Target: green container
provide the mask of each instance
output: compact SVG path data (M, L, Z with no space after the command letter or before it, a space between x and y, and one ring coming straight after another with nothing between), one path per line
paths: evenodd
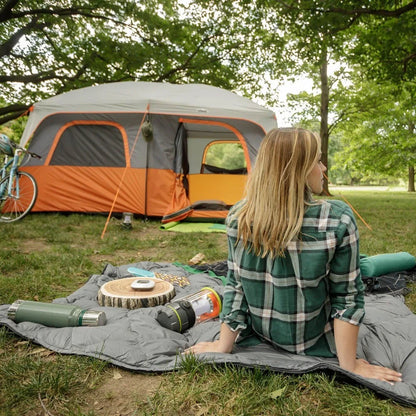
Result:
M8 318L18 323L27 321L30 322L44 324L42 325L53 327L97 326L105 325L106 321L105 313L100 311L85 310L75 305L70 305L29 301L17 300L9 307L8 314Z

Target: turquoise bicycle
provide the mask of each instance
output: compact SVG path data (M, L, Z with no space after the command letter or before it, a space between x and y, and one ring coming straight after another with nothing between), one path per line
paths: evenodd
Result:
M4 134L0 134L0 153L4 153L4 163L0 170L0 222L13 222L21 219L29 213L36 201L38 190L37 184L33 176L25 172L18 169L31 157L41 158L37 154L29 152L25 149L11 142L9 138Z

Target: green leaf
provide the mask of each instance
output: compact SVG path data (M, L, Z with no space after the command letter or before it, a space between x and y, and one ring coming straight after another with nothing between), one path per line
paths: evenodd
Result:
M268 397L273 398L271 399L276 399L283 396L284 392L285 392L287 387L285 385L285 387L278 389L269 394Z

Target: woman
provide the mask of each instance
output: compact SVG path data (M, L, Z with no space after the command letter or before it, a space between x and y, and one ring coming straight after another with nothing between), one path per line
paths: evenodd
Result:
M356 358L357 341L359 325L364 315L364 287L359 270L359 251L357 226L351 209L341 201L314 201L311 193L320 194L323 188L323 174L327 169L321 162L320 138L308 130L291 128L271 130L261 143L256 162L246 187L246 197L232 208L226 221L229 253L227 283L224 293L220 338L213 342L201 342L185 351L194 353L211 352L231 353L237 337L241 339L254 335L275 346L293 353L326 357L337 357L342 368L365 377L375 378L389 382L401 381L400 373Z

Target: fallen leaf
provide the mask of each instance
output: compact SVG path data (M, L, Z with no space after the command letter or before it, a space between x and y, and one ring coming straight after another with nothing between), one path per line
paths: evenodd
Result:
M117 380L122 378L123 377L120 372L119 372L115 370L113 373L113 379Z
M206 256L202 253L197 253L192 259L188 261L188 265L196 265L202 261L205 257Z
M269 397L273 399L276 399L282 396L284 393L286 389L286 387L283 387L283 388L276 390L269 394Z
M202 407L196 414L196 416L203 416L209 414L209 409L206 407Z
M35 355L39 354L41 355L45 355L45 353L49 353L50 350L48 350L42 347L38 348L37 348L29 352L28 355Z

